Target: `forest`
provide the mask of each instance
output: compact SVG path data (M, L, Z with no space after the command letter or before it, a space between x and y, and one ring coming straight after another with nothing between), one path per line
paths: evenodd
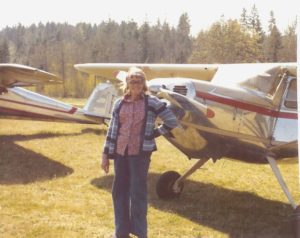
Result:
M140 25L133 21L123 21L119 24L113 20L102 21L98 24L80 23L73 25L66 23L56 23L52 22L35 24L26 27L21 24L11 27L6 27L0 31L0 63L15 63L29 65L58 75L63 81L62 85L51 85L35 87L35 91L51 96L58 97L87 97L91 92L97 83L103 79L88 76L78 72L74 69L73 65L79 63L201 63L205 64L216 63L244 63L267 62L295 62L297 58L297 19L282 32L278 29L274 12L270 11L267 31L263 30L257 8L253 5L251 9L243 9L239 19L233 19L225 20L221 18L212 24L208 29L199 31L196 36L192 36L190 32L191 25L188 14L184 13L180 16L177 26L172 26L167 22L158 21L153 26L146 22Z

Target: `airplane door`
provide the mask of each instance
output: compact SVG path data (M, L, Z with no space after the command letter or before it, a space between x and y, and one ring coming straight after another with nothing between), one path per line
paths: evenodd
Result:
M274 130L273 137L275 141L284 142L290 142L298 139L298 129L297 106L297 78L293 77L291 77L287 79L287 86L283 96L283 99L281 105L280 112L275 125Z

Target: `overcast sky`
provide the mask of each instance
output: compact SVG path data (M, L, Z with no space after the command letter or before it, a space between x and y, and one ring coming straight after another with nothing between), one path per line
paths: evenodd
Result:
M186 12L190 18L191 32L194 35L203 29L207 29L213 22L220 20L223 14L225 20L230 18L235 19L239 19L244 7L250 12L252 5L256 5L263 26L266 31L270 15L270 11L273 10L277 23L278 28L282 31L295 20L300 8L298 6L299 0L205 0L183 0L179 1L169 0L150 0L146 1L142 0L109 0L105 1L97 0L84 0L80 1L62 0L53 0L49 1L35 0L6 0L1 2L0 26L0 30L7 26L13 26L19 23L26 26L40 22L45 23L50 21L63 23L66 22L74 25L79 22L94 23L98 23L108 20L109 18L118 22L132 20L140 24L147 21L151 24L155 24L158 18L161 22L165 21L173 26L177 25L179 18L182 13Z

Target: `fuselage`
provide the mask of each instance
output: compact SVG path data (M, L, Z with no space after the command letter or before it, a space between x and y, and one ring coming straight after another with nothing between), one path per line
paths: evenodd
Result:
M56 121L65 122L73 122L91 124L98 124L103 122L103 119L97 117L87 116L84 110L62 102L33 92L19 87L15 87L11 88L6 88L6 92L3 92L0 96L0 117L34 120Z
M294 157L298 155L298 131L297 126L298 122L297 105L297 80L296 75L289 73L284 74L276 70L265 79L261 78L251 78L251 81L243 81L230 83L226 77L219 81L205 82L197 80L177 78L178 79L167 79L161 80L157 79L151 83L150 89L158 88L159 84L163 87L176 93L170 95L175 101L170 106L179 118L184 130L179 133L175 133L175 139L169 138L170 142L172 143L190 158L209 158L218 159L224 157L256 163L266 163L266 154L271 153L276 159L280 159L290 157ZM259 85L256 84L255 80L259 82Z

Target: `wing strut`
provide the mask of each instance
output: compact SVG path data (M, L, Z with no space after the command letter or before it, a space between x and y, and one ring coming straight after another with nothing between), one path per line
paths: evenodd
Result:
M293 208L296 209L297 207L297 206L286 184L277 165L276 161L272 156L268 156L268 154L266 157L271 167L273 172L277 179L281 187L289 201Z

